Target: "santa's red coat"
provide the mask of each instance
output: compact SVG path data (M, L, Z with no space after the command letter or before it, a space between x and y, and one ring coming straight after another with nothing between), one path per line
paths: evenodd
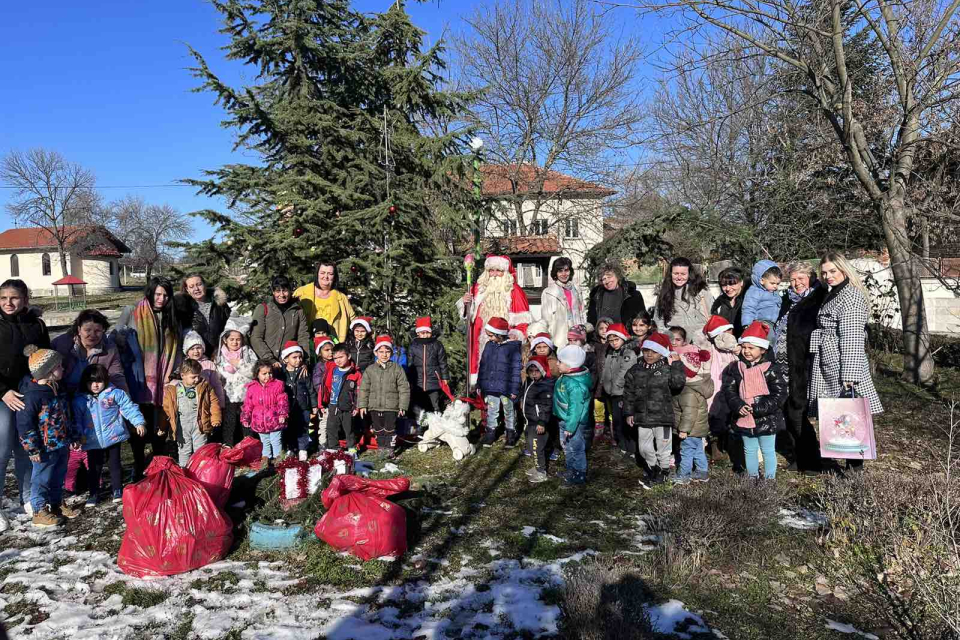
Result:
M507 320L511 331L516 330L526 336L528 325L533 321L528 300L525 293L521 287L514 282L511 293L511 298ZM475 381L479 366L480 354L479 350L480 338L484 330L484 321L482 317L483 300L481 300L478 307L471 306L470 312L472 316L468 320L471 324L469 351L469 357L471 378ZM470 292L474 298L474 306L478 297L478 283L473 283Z

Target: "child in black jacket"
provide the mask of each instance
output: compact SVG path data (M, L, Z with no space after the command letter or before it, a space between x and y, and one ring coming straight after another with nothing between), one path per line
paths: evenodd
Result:
M553 415L553 400L555 381L550 375L548 362L546 356L532 356L526 367L527 379L522 394L522 409L526 424L527 436L527 446L535 460L535 467L527 472L531 483L540 483L546 481L547 444L549 436L548 427Z
M311 443L309 428L312 420L318 413L317 393L307 367L304 363L304 354L299 344L293 341L287 341L280 355L284 365L277 377L284 382L289 404L289 416L287 426L282 433L288 450L298 450L300 460L306 461Z
M350 357L362 374L376 359L374 352L374 342L372 332L372 318L368 317L357 317L350 324L350 330L351 334L347 342L350 349Z
M433 330L430 316L417 318L415 330L416 336L408 350L408 363L413 376L413 403L426 411L441 412L445 409L443 401L445 395L441 390L441 383L448 382L447 356L443 345Z

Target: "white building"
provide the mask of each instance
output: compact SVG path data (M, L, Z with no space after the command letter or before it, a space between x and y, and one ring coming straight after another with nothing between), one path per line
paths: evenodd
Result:
M103 227L66 228L68 239L67 267L68 273L63 273L55 239L49 232L40 228L14 228L0 233L0 282L13 277L25 281L33 296L45 296L54 294L52 283L67 275L72 275L86 281L88 293L100 293L120 289L119 260L123 254L132 252L130 248ZM61 288L59 293L66 293L65 288Z
M556 257L565 256L572 260L575 270L575 281L579 287L585 303L589 289L583 264L588 251L603 240L603 200L615 193L599 185L556 172L525 165L487 165L482 168L484 196L498 200L483 232L484 248L487 252L504 254L511 258L516 268L518 280L528 297L534 317L539 318L540 294L548 284L551 266ZM521 233L516 206L519 202L526 233Z

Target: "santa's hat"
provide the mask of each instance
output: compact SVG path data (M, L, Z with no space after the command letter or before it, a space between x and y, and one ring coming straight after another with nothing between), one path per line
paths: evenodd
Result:
M542 376L546 377L550 377L550 372L548 358L547 356L532 356L527 363L527 368L534 367L540 371Z
M415 322L415 332L426 331L432 332L432 322L430 317L418 317Z
M675 349L680 357L684 367L684 372L688 378L694 378L701 371L704 364L709 361L711 356L709 351L702 350L693 345L685 345Z
M584 349L578 345L574 345L568 344L559 350L557 357L559 361L573 369L577 369L584 364L586 357L586 353Z
M629 335L626 328L624 324L620 323L614 323L609 326L607 332L606 337L608 338L612 336L618 337L625 341L629 340Z
M283 347L281 351L281 359L285 359L289 355L293 353L298 352L303 353L303 350L297 342L292 340L286 342Z
M712 338L714 338L723 333L734 328L732 324L728 320L721 316L717 315L712 315L706 324L703 329L703 333Z
M322 348L326 344L334 345L333 340L329 336L323 335L319 335L314 338L315 353L319 354Z
M530 345L531 351L539 344L546 344L550 349L554 349L554 344L549 333L545 332L541 332L536 334L530 341Z
M764 324L758 321L753 321L743 333L739 341L740 345L745 343L755 345L765 349L769 349L769 328Z
M385 346L389 348L393 351L395 346L391 337L387 335L382 335L377 338L375 342L374 351L378 350L380 347Z
M484 264L484 270L497 269L505 272L509 271L510 265L509 257L503 256L490 255L486 257Z
M350 324L351 331L356 325L360 325L364 327L368 333L372 332L372 317L362 316L364 317L356 317Z
M649 349L654 351L665 357L669 356L671 349L670 340L668 336L662 333L655 333L645 339L641 346L642 349Z
M493 317L487 322L484 328L485 330L498 335L506 336L509 332L509 325L506 319L498 317Z

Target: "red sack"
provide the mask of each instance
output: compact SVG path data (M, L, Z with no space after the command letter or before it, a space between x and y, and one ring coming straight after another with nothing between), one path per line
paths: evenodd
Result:
M118 557L118 567L127 574L138 577L173 575L193 570L222 559L230 549L233 540L231 519L218 508L205 488L195 480L188 478L171 458L157 455L146 471L145 479L123 489L123 512L126 528Z
M242 466L249 466L255 461L259 461L262 453L262 444L259 439L246 437L235 447L227 447L218 443L210 443L199 448L191 457L186 469L186 476L197 481L207 489L217 506L222 509L226 506L232 485L235 469Z
M344 550L364 560L386 557L399 558L407 551L406 528L406 515L402 507L383 499L387 496L401 493L409 488L409 478L397 478L386 480L369 480L355 476L340 475L335 477L332 483L322 494L324 505L328 510L317 523L315 530L316 536L338 550Z

